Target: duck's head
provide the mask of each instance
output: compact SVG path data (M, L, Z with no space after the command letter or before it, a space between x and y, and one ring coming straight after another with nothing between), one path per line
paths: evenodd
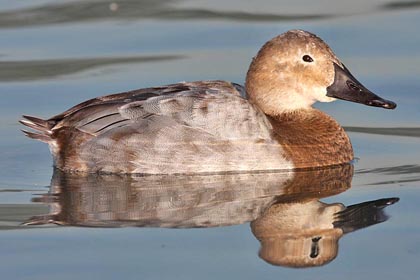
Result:
M292 30L274 38L265 44L254 58L247 73L246 88L250 100L260 107L267 115L278 115L285 112L311 108L311 105L317 101L324 102L333 102L336 98L382 108L391 109L396 107L395 103L381 98L367 89L358 81L353 76L334 54L327 44L314 34L300 30Z

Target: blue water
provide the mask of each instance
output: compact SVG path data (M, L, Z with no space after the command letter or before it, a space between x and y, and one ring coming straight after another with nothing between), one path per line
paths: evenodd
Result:
M119 8L111 12L110 1L12 1L0 0L0 230L0 271L3 279L172 279L271 279L275 278L298 279L415 279L420 271L420 226L418 215L420 211L420 97L420 32L420 1L316 1L267 1L257 5L251 1L115 1ZM320 200L326 203L340 202L347 205L389 197L399 197L400 201L386 208L389 220L345 235L340 239L338 256L328 264L317 268L295 269L270 265L258 256L259 242L251 232L249 222L230 226L198 229L122 228L90 228L75 226L20 226L31 217L49 213L51 204L32 201L49 191L51 177L53 173L51 157L47 145L23 137L18 122L22 114L49 117L91 97L138 88L182 81L221 79L242 83L250 61L262 44L271 38L290 29L307 29L324 39L358 79L371 90L399 105L393 112L342 101L316 105L347 127L357 158L351 190ZM407 128L405 132L395 131L394 127Z

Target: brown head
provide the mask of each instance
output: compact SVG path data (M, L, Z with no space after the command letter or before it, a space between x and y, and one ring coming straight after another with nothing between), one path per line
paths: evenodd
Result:
M274 265L294 267L302 267L319 266L329 262L337 256L338 250L338 241L343 235L343 231L333 225L335 212L336 213L344 209L344 205L338 203L330 204L325 204L315 199L313 200L280 203L272 205L266 212L251 223L252 232L261 243L261 247L259 256L266 261Z
M368 90L356 80L340 61L325 42L312 33L300 30L292 30L274 38L265 44L254 58L247 73L246 84L247 93L251 101L260 107L266 114L274 116L287 112L303 109L309 109L315 101L330 102L337 98L369 105L391 109L396 107L395 103L381 98Z

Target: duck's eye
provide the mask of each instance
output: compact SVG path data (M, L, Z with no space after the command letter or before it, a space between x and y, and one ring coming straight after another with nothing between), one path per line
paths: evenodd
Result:
M313 62L313 58L312 57L308 55L305 55L302 57L303 61L308 62Z

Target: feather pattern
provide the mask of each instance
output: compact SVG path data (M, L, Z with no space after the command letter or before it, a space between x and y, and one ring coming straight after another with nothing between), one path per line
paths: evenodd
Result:
M291 169L291 162L285 160L282 149L272 137L272 127L265 114L247 100L242 86L222 81L200 81L202 82L181 83L160 87L148 88L95 98L75 106L66 111L47 120L38 119L31 122L22 123L42 133L42 137L37 138L27 132L27 136L49 143L54 156L56 166L61 169L95 172L130 173L187 173ZM261 163L261 157L266 160Z

